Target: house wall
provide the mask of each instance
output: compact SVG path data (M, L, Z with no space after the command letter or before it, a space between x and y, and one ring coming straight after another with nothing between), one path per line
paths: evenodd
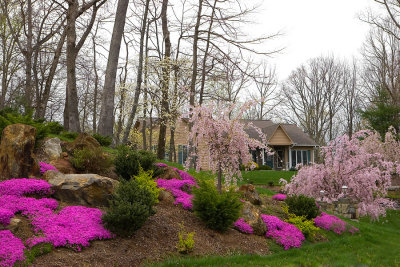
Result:
M175 148L177 160L178 162L178 145L184 145L188 146L189 126L187 122L180 120L177 123L175 131ZM208 149L207 145L202 141L199 145L198 154L200 158L200 163L202 167L201 170L210 170L209 161L209 156ZM158 142L158 138L159 126L155 126L153 129L153 134L152 143L156 146ZM170 132L170 128L168 125L167 129L166 140L167 140L166 145L166 152L169 152ZM150 137L148 134L148 140Z
M268 140L269 145L291 145L292 143L292 142L282 128L279 126L276 130L274 134L269 141Z

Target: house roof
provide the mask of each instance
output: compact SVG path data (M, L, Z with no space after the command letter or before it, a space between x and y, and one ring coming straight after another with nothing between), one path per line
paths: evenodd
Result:
M295 124L285 124L275 123L270 120L241 120L239 121L247 126L251 123L256 127L260 128L261 130L266 136L267 141L271 140L271 139L277 131L278 128L281 127L283 131L292 142L292 146L317 146L319 145L315 142ZM245 127L245 130L249 137L262 141L257 131L252 127ZM144 120L139 118L135 124L135 128L137 129L141 128L141 121ZM158 126L159 120L158 118L153 118L153 127ZM148 117L146 120L148 125L151 123ZM186 118L181 120L187 123L188 121Z
M269 120L240 120L247 126L250 122L255 126L261 129L262 132L266 135L267 141L271 140L280 125L284 132L292 142L294 146L318 146L318 144L313 141L307 134L303 132L300 128L293 124L283 124L275 123ZM257 131L251 127L247 127L245 130L249 137L256 139L261 141Z

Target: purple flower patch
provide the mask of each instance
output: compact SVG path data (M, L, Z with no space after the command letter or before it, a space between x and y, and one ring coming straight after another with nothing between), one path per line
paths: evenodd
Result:
M240 218L233 224L236 229L243 233L252 234L253 234L253 230L251 226L245 222L243 218Z
M283 246L285 250L287 250L292 247L301 247L302 242L305 238L301 231L293 225L286 222L282 221L277 217L263 214L261 217L267 228L266 236L275 240L279 244Z
M320 228L330 231L330 230L340 235L344 232L349 232L353 234L359 231L360 230L355 227L351 226L344 221L337 217L333 215L331 215L327 214L323 212L322 211L321 216L316 217L314 220L315 225Z
M16 261L21 261L25 259L24 255L24 251L25 247L21 240L16 237L8 230L0 230L0 266L4 267L8 266L12 266L14 265Z
M275 195L271 198L274 200L282 201L286 200L287 196L283 194L279 194Z
M47 171L50 170L58 172L58 171L55 167L50 164L43 162L39 162L40 169L40 173L43 174Z

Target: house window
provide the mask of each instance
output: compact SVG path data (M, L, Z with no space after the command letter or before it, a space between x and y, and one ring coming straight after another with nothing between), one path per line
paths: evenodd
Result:
M291 153L292 158L292 162L291 167L296 167L297 163L298 164L308 165L310 163L311 159L311 151L309 150L292 150Z
M184 164L187 158L188 154L188 149L187 145L178 145L178 163L180 164Z

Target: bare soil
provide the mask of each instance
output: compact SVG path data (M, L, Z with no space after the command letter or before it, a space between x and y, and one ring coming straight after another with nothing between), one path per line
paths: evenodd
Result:
M144 226L139 230L130 238L122 238L118 237L110 240L93 241L90 247L86 248L79 252L73 251L72 249L62 248L54 249L51 253L37 257L33 264L36 266L103 266L138 266L145 263L158 262L174 256L179 256L176 247L178 241L179 223L184 223L186 232L195 232L194 238L195 242L194 251L190 254L194 256L201 255L227 255L235 253L258 254L269 254L268 246L265 237L243 234L233 229L229 229L226 233L219 233L206 228L203 222L192 213L165 201L156 205L156 214L148 219Z

